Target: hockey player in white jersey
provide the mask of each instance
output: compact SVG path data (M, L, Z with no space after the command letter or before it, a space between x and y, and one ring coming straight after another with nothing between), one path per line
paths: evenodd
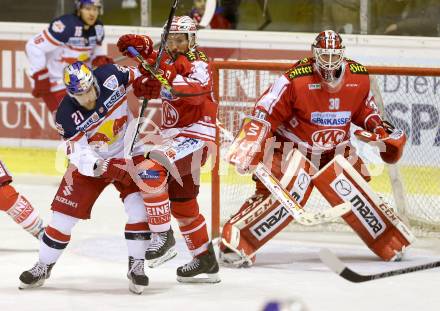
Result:
M148 278L144 272L144 257L149 238L149 233L143 201L136 184L130 176L124 156L124 137L129 123L133 118L127 103L127 91L136 77L141 73L134 67L124 67L110 63L100 67L92 72L83 62L76 62L64 69L64 80L68 94L61 103L56 115L56 125L67 146L67 154L70 163L52 203L52 218L43 235L41 241L38 261L32 269L23 272L20 277L21 289L41 286L50 275L52 268L69 242L72 229L79 220L90 218L92 206L107 185L113 184L120 194L128 218L125 228L125 237L128 249L128 274L130 291L140 294L148 283ZM134 159L138 155L143 159L143 151L139 148L133 151Z
M64 67L76 61L82 61L94 67L113 62L111 58L107 57L103 48L104 32L103 23L97 18L102 10L102 4L101 0L75 0L75 5L76 9L74 13L64 15L56 18L50 23L48 27L30 39L26 45L26 52L30 66L29 73L34 82L32 93L33 97L42 98L51 112L56 111L60 102L66 94L62 76Z
M39 239L42 235L44 231L43 222L38 213L29 201L14 188L11 184L13 180L12 177L5 164L0 160L0 210L5 212L19 225L33 236Z

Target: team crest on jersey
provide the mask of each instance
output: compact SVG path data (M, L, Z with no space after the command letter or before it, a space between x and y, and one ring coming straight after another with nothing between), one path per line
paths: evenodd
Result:
M286 73L286 74L290 80L291 79L297 78L302 76L311 75L313 74L313 69L311 65L303 65L301 66L296 66L293 68L289 69Z
M163 125L167 127L171 127L178 123L179 117L178 111L168 102L167 101L163 101L162 110L162 119Z
M115 75L111 75L111 76L107 78L103 84L103 86L110 90L114 91L117 90L119 84L117 79Z
M324 130L320 130L313 133L311 139L312 137L313 144L314 146L325 149L331 149L335 147L339 143L343 142L346 135L346 131L339 129L326 129Z
M62 33L64 30L66 26L65 25L61 20L56 20L58 21L53 22L52 27L52 31L56 33Z

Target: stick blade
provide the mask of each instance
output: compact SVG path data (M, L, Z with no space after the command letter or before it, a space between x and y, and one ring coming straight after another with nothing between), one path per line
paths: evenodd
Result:
M337 274L339 274L339 275L343 272L346 267L344 263L332 252L328 249L326 248L322 248L319 252L319 256L322 262L333 271Z

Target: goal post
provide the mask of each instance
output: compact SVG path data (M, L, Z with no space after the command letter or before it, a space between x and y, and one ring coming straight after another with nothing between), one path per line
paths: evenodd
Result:
M377 81L372 89L375 96L382 99L384 117L396 126L405 130L408 135L408 140L402 160L396 165L390 167L384 166L375 150L356 144L362 158L367 160L373 172L382 170L382 174L373 177L372 187L395 208L408 219L411 225L416 228L416 235L436 235L440 230L440 147L440 68L395 67L367 66L370 75ZM214 84L214 95L219 104L218 123L234 136L239 129L243 115L250 113L257 99L280 74L290 68L293 63L285 63L262 61L213 61L212 65ZM221 158L225 151L225 134L218 130L217 141L217 159L214 163L211 176L212 218L212 237L219 236L221 226L232 214L236 212L247 197L253 193L253 183L250 176L240 176ZM327 204L315 190L305 208L310 210L327 208ZM334 224L338 231L346 225ZM325 227L317 230L327 230Z

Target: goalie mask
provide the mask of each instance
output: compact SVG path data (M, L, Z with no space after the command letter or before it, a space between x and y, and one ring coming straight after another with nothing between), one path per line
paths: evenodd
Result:
M196 44L196 36L197 28L195 23L191 17L187 16L175 16L172 21L166 46L167 51L175 60L177 53L185 53L189 51L194 51ZM182 36L179 34L184 34L187 36Z
M324 81L330 83L335 81L338 77L338 72L341 67L344 60L344 56L345 48L342 43L342 39L339 34L332 30L326 30L320 33L319 33L312 45L312 52L315 59L318 71Z
M83 107L91 111L95 107L97 98L99 95L99 86L97 85L97 81L90 68L88 68L86 64L78 61L64 68L64 82L68 95L73 98Z

